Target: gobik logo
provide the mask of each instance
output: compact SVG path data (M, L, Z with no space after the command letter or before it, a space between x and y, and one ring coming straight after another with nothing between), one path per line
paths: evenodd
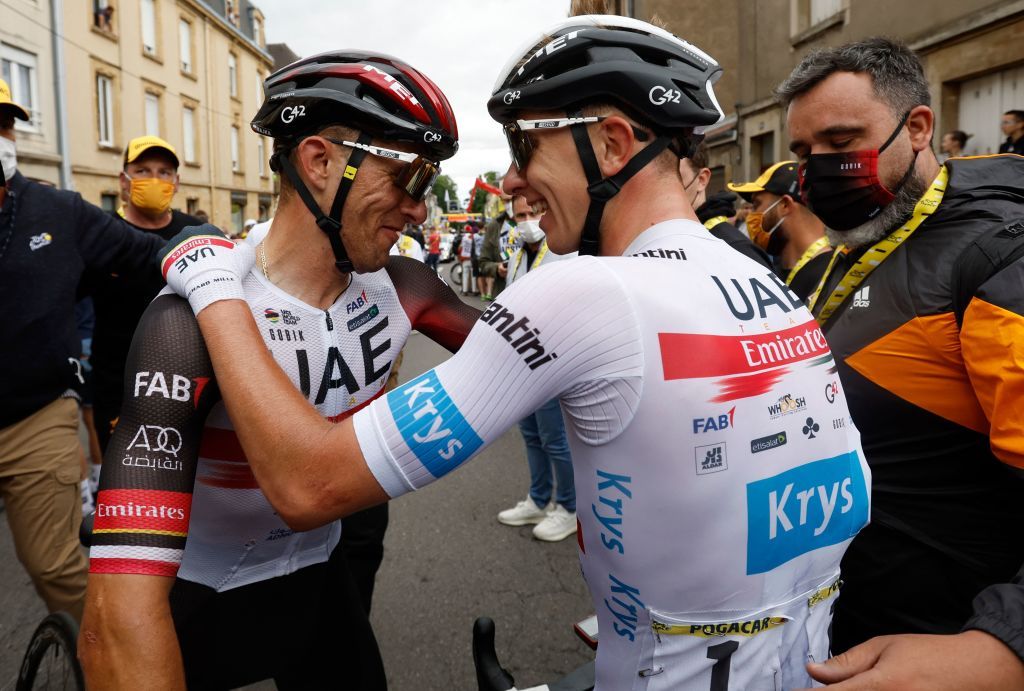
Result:
M696 474L701 475L723 471L728 469L727 461L726 446L725 442L715 444L696 447L695 452Z

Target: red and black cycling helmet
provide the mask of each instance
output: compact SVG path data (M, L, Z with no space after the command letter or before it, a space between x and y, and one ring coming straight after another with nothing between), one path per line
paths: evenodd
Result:
M275 152L271 159L271 169L282 171L290 180L331 241L339 269L347 272L353 270L340 236L342 207L355 176L354 172L343 177L329 214L323 214L288 160L287 153L304 138L316 134L331 125L343 125L360 131L358 146L367 146L373 138L411 144L420 155L409 167L401 183L415 199L428 191L442 161L454 155L458 148L458 133L456 119L447 98L429 78L405 63L388 55L359 51L333 51L297 61L270 75L264 83L265 102L251 122L254 132L275 138ZM354 147L346 165L356 172L367 152Z
M703 138L703 131L724 117L712 87L723 72L714 59L696 47L665 30L639 20L613 15L584 15L563 20L516 51L499 74L487 105L491 117L504 126L514 164L522 170L533 148L524 127L538 128L553 125L516 120L522 110L564 110L575 122L569 126L588 179L591 203L581 240L580 254L593 254L598 252L598 228L604 206L627 180L668 147L681 157L690 157ZM655 138L616 175L605 179L600 173L582 116L582 105L613 103L654 133ZM637 138L644 142L646 133L639 132Z

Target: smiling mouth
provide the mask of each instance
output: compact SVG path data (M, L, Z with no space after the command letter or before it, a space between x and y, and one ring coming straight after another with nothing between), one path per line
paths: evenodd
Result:
M542 198L540 198L530 203L532 213L536 215L540 215L544 214L548 211L549 207L547 202Z

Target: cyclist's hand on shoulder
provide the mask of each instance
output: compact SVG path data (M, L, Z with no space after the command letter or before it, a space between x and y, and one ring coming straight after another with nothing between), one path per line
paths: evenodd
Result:
M210 223L185 228L167 242L158 254L161 272L169 287L179 295L187 299L196 315L213 302L229 299L244 299L242 280L252 267L255 260L253 248L248 242L236 244Z
M1024 664L1004 643L984 632L973 630L954 635L897 635L876 637L822 663L808 665L808 671L815 680L826 684L825 688L837 691L949 691L968 689L975 691L1004 691L1024 688Z

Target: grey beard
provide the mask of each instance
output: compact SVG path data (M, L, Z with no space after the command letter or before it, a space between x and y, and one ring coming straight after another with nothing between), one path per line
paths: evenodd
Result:
M915 170L895 196L894 200L888 205L874 218L861 225L846 231L838 231L826 227L826 234L832 247L843 244L852 249L872 244L884 238L911 218L917 203L927 190L928 184Z

